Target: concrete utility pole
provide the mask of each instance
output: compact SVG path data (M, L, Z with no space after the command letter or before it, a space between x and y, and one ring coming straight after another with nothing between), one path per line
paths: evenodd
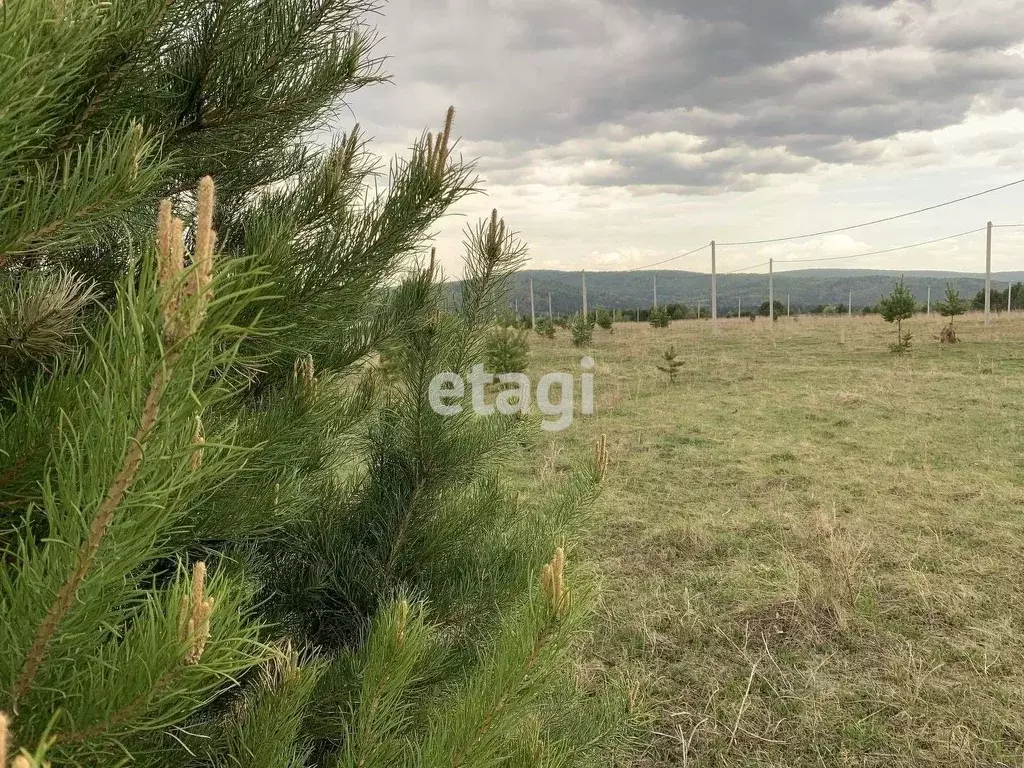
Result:
M931 307L931 286L929 285L927 289L927 304L926 315L930 317Z
M1008 285L1008 291L1007 310L1008 314L1012 312L1012 289L1013 285L1012 280Z
M653 287L654 307L657 308L658 306L657 283L657 278L654 274L653 281Z
M583 315L585 321L588 317L588 309L587 292L585 270L582 273L582 293Z
M742 298L738 298L738 313L737 317L742 317Z
M769 300L770 320L774 321L774 295L773 272L773 266L774 260L770 258L769 265L770 269L769 274Z
M711 243L711 312L712 320L717 320L717 284L716 261L716 245L714 240Z
M849 316L851 319L853 314L852 309L852 291L850 291L849 296Z
M551 292L548 292L548 297L549 315L549 319L553 319L552 304Z
M697 319L699 320L701 316L701 303L699 300L697 303Z
M787 294L787 317L791 316L790 315L790 294Z
M991 264L993 223L990 220L987 224L986 266L985 297L985 323L987 326L990 322L991 302Z
M531 316L531 327L534 331L536 328L536 322L535 305L534 290L533 279L530 279L530 294Z

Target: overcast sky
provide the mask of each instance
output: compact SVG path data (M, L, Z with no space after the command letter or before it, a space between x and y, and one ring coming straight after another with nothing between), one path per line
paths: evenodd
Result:
M376 26L393 84L366 89L350 101L355 115L384 152L403 150L424 128L438 125L449 102L456 106L460 152L477 160L489 196L474 196L457 210L473 220L495 207L529 242L533 268L612 270L635 268L716 241L744 241L822 230L899 213L1024 178L1024 0L400 0L390 0ZM902 222L793 243L719 249L721 272L764 260L853 254L927 240L982 226L987 222L1024 223L1024 185ZM984 234L914 251L820 264L829 267L984 270ZM1024 229L997 231L994 270L1024 269ZM456 271L463 218L450 217L439 228L438 247L445 268ZM709 271L707 252L662 267Z

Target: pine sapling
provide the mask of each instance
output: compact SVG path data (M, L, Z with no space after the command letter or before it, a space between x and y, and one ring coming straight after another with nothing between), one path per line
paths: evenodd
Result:
M552 319L548 317L542 317L537 321L535 331L544 338L551 339L555 338L556 332L556 326Z
M585 347L592 344L595 324L593 319L581 313L573 316L569 329L572 335L572 342L575 347Z
M941 343L958 343L958 339L954 325L954 317L967 313L968 305L966 301L960 297L959 293L951 283L947 283L944 301L937 303L936 308L942 317L949 317L949 324L943 328L940 337Z
M670 345L666 351L662 354L662 362L657 365L657 368L668 376L669 384L675 384L679 373L679 369L683 366L683 362L678 359L674 345Z
M665 308L657 307L653 307L648 314L648 320L650 325L655 328L669 328L671 321L671 317Z
M915 314L917 307L915 298L901 277L895 284L892 294L882 297L879 303L879 309L885 321L891 323L895 322L897 326L897 342L890 345L890 350L895 354L901 355L910 349L911 333L902 331L902 322L910 318Z
M528 332L507 326L494 328L487 337L486 361L488 369L498 374L519 373L524 373L528 365L529 349Z

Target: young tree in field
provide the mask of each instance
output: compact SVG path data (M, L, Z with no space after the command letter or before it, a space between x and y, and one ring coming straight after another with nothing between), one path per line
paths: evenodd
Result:
M556 332L556 327L554 321L550 318L545 316L538 319L536 325L535 332L548 339L552 339L555 338Z
M574 347L585 347L591 345L593 341L593 334L595 326L594 318L578 313L570 319L568 327L570 331Z
M683 365L682 361L678 359L677 352L674 345L670 345L663 353L661 362L657 366L658 370L666 374L670 384L675 384L680 370Z
M959 342L954 326L955 317L964 314L968 311L968 303L960 297L959 293L951 283L947 283L944 301L937 303L936 308L940 315L949 318L949 324L942 329L940 340L944 343L955 343Z
M768 301L764 301L760 306L758 310L758 315L767 317L771 315L773 306ZM776 300L774 303L774 319L777 320L785 314L785 305L780 301Z
M671 317L666 309L662 307L652 307L648 314L648 322L652 327L661 329L670 327L671 322Z
M897 342L889 346L893 352L902 355L910 348L911 334L902 330L902 322L910 318L915 314L917 305L914 296L907 287L902 277L894 285L892 293L881 298L879 302L879 310L885 321L891 323L895 322L897 327Z
M526 371L528 363L529 353L528 331L506 326L500 326L491 330L487 337L486 344L486 358L487 369L495 374L510 373L521 373Z
M596 319L597 325L607 332L612 333L614 329L614 315L611 311L603 309L598 309Z
M587 615L587 592L558 542L570 547L607 467L606 452L581 465L528 510L519 505L509 477L525 420L460 412L443 417L431 407L430 381L440 372L470 373L485 357L486 335L524 248L495 213L468 232L464 288L456 307L434 263L423 264L428 234L451 205L475 191L473 170L454 154L453 112L384 173L355 128L326 149L302 140L332 120L345 95L379 78L364 20L372 4L354 0L48 2L24 0L0 8L0 437L0 742L19 768L52 765L292 768L320 766L615 764L620 738L635 715L617 686L590 685L584 696L571 661L571 646ZM371 362L386 350L392 373L384 378Z

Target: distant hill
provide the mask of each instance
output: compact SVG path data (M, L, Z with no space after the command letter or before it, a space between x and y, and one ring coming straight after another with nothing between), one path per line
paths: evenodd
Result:
M942 299L947 281L952 283L967 300L984 288L984 274L931 271L895 271L852 269L807 269L776 273L774 278L775 298L785 304L789 296L793 311L806 311L823 304L846 304L852 291L855 311L876 303L880 296L891 291L893 281L902 275L914 295L924 304L930 285L933 302ZM631 310L650 307L653 303L653 280L656 275L659 305L678 303L694 306L700 301L705 310L709 305L711 275L687 271L655 270L638 272L587 272L588 301L591 308ZM549 293L554 314L570 314L581 309L580 272L545 270L525 270L516 276L513 302L518 301L520 313L529 314L529 279L533 279L538 314L547 314ZM720 315L736 311L738 301L742 300L744 312L768 300L768 274L735 274L717 276ZM1024 282L1024 271L993 273L993 288L1004 289L1008 281Z

